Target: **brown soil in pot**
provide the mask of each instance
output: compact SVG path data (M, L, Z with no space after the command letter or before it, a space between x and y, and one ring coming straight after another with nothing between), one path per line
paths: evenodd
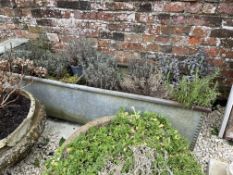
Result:
M30 108L30 100L25 97L20 95L20 96L17 97L17 100L6 107L2 109L0 109L0 139L2 139L6 137L14 131L22 122L27 116Z

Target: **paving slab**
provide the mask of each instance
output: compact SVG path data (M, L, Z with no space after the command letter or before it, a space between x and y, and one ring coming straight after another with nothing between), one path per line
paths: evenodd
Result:
M7 51L11 49L12 48L18 47L19 46L23 44L28 42L29 40L25 38L13 38L6 40L0 43L0 54L2 54Z
M209 161L209 166L208 175L227 175L227 174L226 170L228 165L227 163L212 159Z

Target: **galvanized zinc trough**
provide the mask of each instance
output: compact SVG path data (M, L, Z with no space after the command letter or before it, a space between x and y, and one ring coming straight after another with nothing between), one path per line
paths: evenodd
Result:
M74 84L70 84L57 81L27 76L24 81L32 81L30 85L25 88L42 102L46 107L47 114L51 116L67 120L81 123L85 123L91 120L104 116L111 116L117 113L121 107L127 110L132 110L132 108L138 111L144 111L162 113L172 124L189 142L191 148L193 147L200 130L203 116L208 114L210 110L205 108L195 107L192 109L186 109L183 105L173 101L157 98L120 92L107 90Z

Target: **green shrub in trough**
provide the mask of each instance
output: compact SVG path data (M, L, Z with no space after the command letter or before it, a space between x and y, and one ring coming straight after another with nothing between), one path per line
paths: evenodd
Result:
M100 127L92 127L87 133L82 134L71 143L58 149L54 157L46 163L46 170L43 175L115 175L119 174L124 175L144 175L148 174L155 175L203 175L201 168L190 151L186 142L180 135L177 130L173 129L166 119L154 113L136 113L131 114L123 111L118 113L115 119L111 123L106 126Z

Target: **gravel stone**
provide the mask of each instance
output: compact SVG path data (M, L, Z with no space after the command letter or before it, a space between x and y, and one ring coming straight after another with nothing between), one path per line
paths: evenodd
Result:
M227 141L218 137L218 133L220 129L224 114L225 108L225 107L218 106L217 109L212 112L207 116L205 116L202 127L193 152L194 152L195 156L196 157L198 162L202 165L204 171L207 172L207 169L208 163L210 159L214 159L219 160L223 162L229 163L233 161L233 146L232 142Z

